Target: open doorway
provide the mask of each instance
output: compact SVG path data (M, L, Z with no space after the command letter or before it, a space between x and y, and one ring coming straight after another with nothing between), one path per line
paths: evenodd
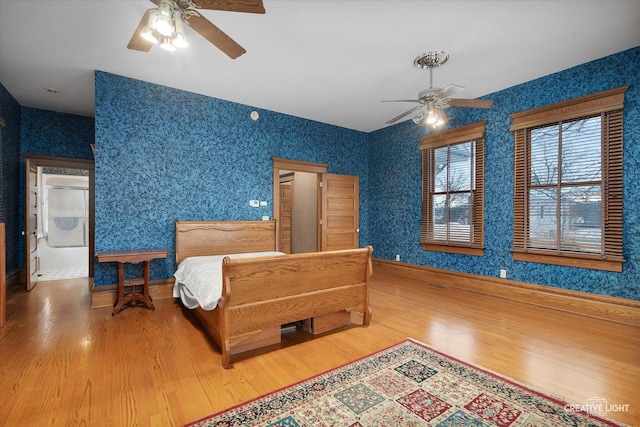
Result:
M284 159L273 158L274 190L273 214L279 225L278 249L286 253L296 253L320 251L319 226L319 195L317 189L321 174L326 172L328 165Z
M314 252L318 251L318 176L314 173L284 170L280 170L280 204L279 227L281 236L280 251L292 254Z
M325 172L329 165L273 158L273 214L279 225L278 249L286 253L294 253L351 249L359 247L359 180L357 176L329 174ZM297 199L293 199L296 193L302 195Z
M38 282L76 278L88 277L89 257L89 175L87 170L77 169L48 168L38 167L37 171L39 183L40 195L37 199L37 210L39 215L38 228L38 249L37 278Z
M94 237L94 213L95 167L93 161L52 157L24 155L25 169L25 250L26 288L30 291L38 282L84 277L93 277Z

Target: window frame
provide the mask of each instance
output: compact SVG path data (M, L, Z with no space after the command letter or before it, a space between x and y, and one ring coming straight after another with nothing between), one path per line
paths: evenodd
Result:
M484 137L487 121L483 121L442 132L426 135L421 138L422 166L422 211L420 241L421 247L426 250L480 256L484 255ZM433 187L435 178L429 165L435 149L472 141L475 141L475 166L471 171L470 182L474 183L471 190L473 195L469 223L471 230L472 241L465 243L453 240L439 240L429 239L429 235L433 233L434 220L431 206L434 192Z
M629 86L623 86L617 88L538 108L512 114L513 124L510 129L514 134L514 227L512 255L514 260L620 272L625 261L622 252L623 154L623 113L624 95ZM599 254L571 251L563 251L559 243L556 249L532 248L528 246L528 198L531 185L530 137L531 130L546 126L560 125L565 122L593 117L601 116L601 146L602 154L601 167L602 175L601 179L602 195L601 211L602 237L601 250Z

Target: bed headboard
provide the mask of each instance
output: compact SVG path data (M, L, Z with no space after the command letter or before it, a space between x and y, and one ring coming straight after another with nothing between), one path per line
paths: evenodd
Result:
M186 258L193 256L200 256L270 251L277 251L277 224L276 220L266 221L185 221L175 220L175 227L176 265Z

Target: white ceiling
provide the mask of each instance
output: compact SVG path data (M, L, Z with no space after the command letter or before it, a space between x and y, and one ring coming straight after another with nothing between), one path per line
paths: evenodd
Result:
M416 1L264 0L266 15L203 10L203 14L247 50L246 54L233 61L189 28L184 28L190 47L170 54L155 46L148 54L125 48L146 9L154 6L149 0L0 0L0 83L24 106L87 116L94 115L94 70L99 70L334 125L367 132L383 128L387 120L409 109L413 104L379 102L383 100L416 98L419 91L429 87L429 71L415 68L412 61L423 52L442 49L450 54L449 62L433 71L435 87L443 87L450 83L466 87L456 98L475 98L640 45L640 0L580 0ZM57 89L59 94L48 93L45 88Z

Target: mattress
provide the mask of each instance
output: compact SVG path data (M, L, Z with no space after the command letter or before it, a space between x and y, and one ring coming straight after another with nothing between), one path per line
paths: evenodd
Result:
M282 252L271 251L269 252L261 252L208 256L189 257L184 259L179 265L174 275L175 279L173 294L173 298L180 298L185 307L192 309L199 307L205 310L214 310L216 307L222 295L222 262L225 257L233 259L286 255Z

